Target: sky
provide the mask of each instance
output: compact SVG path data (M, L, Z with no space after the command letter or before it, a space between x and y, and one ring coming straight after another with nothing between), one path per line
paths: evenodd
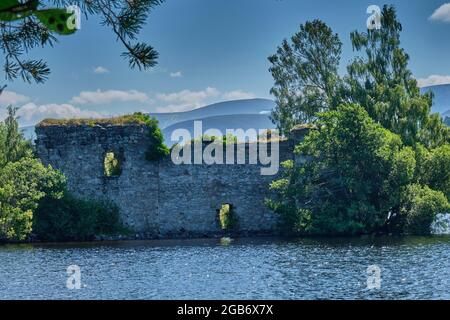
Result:
M29 57L46 60L51 68L50 79L43 84L28 84L21 81L7 82L0 70L0 84L8 84L7 90L0 96L0 118L4 112L4 106L11 104L21 108L19 112L23 126L33 124L45 117L95 117L131 113L136 111L157 112L172 112L189 110L220 101L251 98L271 98L269 92L273 82L269 69L268 56L274 53L283 39L291 37L303 22L318 18L327 23L340 37L344 45L340 72L344 74L346 65L354 56L349 37L350 32L355 30L364 31L369 14L365 13L369 4L382 6L386 2L355 0L336 1L328 0L167 0L164 4L154 9L139 36L139 40L149 43L160 53L157 67L147 71L129 70L127 62L120 55L124 50L108 28L100 25L98 17L82 18L81 28L73 35L58 38L59 42L54 47L34 50ZM387 4L393 4L403 25L402 45L411 56L410 67L421 85L450 83L450 0L390 0Z

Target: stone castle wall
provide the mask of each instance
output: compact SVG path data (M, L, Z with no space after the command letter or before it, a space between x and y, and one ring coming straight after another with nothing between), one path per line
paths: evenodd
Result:
M276 177L260 175L261 164L225 165L187 164L175 165L169 156L158 161L149 162L145 157L149 143L146 127L138 125L70 125L36 126L36 151L44 164L48 164L67 175L69 191L86 198L108 198L119 206L124 223L131 229L145 237L154 238L184 237L221 235L218 212L223 204L231 204L238 221L238 232L243 234L262 233L273 233L276 223L276 216L265 207L264 200L269 194L269 183ZM122 172L119 177L107 177L104 173L104 159L107 152L113 152L120 159ZM284 141L280 142L280 162L292 157L293 142Z

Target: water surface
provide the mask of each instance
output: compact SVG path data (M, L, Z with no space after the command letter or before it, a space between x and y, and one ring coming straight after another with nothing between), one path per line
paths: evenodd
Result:
M320 239L237 239L229 245L221 244L219 240L152 241L70 244L0 245L0 299L450 299L450 237L408 238ZM67 269L69 265L78 265L81 269L82 288L78 290L66 289ZM367 267L377 265L381 270L381 290L367 290Z

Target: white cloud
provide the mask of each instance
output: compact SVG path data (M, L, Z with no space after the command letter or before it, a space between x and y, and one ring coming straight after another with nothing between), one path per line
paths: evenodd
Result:
M170 77L175 78L179 78L183 76L182 72L180 71L176 71L178 72L172 72L170 73Z
M75 118L99 118L107 116L106 114L94 111L88 110L83 110L72 105L68 104L55 104L37 105L34 103L27 103L20 108L17 113L21 126L33 125L46 118L66 119Z
M447 4L444 4L434 11L434 12L430 17L429 19L435 21L440 21L450 23L450 3L445 3Z
M418 86L421 87L426 87L435 85L450 84L450 75L430 75L429 77L425 78L418 79Z
M215 102L227 100L233 100L250 99L255 98L255 94L241 90L237 90L226 92L222 92L213 87L207 87L206 89L198 91L184 90L172 93L161 93L156 95L159 105L156 109L157 112L180 112L187 111L199 108Z
M26 96L22 95L12 91L3 91L3 92L0 96L0 106L6 106L11 105L15 106L18 104L27 103L30 99Z
M97 74L103 74L111 72L106 68L102 66L96 66L98 67L94 68L94 73Z
M233 91L227 92L223 94L223 98L226 100L234 100L251 99L255 98L255 95L253 93L247 92L240 90L237 90Z
M123 91L119 90L110 90L104 91L98 90L96 91L82 91L79 95L72 98L71 103L78 104L106 104L114 102L145 102L149 100L149 97L145 93L134 90Z
M178 92L166 94L156 94L157 99L161 102L165 102L166 106L157 108L157 112L177 112L190 110L198 108L203 106L212 98L220 96L220 91L212 87L208 87L204 90L199 91L183 90Z

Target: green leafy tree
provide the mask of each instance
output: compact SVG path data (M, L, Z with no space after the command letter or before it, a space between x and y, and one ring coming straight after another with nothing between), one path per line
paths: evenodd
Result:
M277 106L272 114L272 119L282 134L287 135L292 127L300 123L309 122L315 119L317 112L328 110L332 106L337 104L337 99L340 83L338 72L342 44L338 36L326 24L319 20L315 20L301 25L299 32L292 37L290 42L284 40L276 53L268 58L271 64L270 70L275 82L270 94L275 96Z
M77 5L81 10L81 14L86 17L95 15L101 17L101 24L109 27L126 49L121 55L128 60L131 68L146 69L156 66L158 54L152 46L143 42L136 41L138 35L145 23L152 9L156 6L161 4L164 0L122 0L118 1L100 0L50 0L46 1L32 0L1 0L0 5L0 49L5 56L4 69L6 77L10 81L20 77L27 82L34 81L38 83L44 82L48 77L50 70L46 62L40 59L29 59L23 58L28 52L37 47L53 46L59 36L69 35L75 32L75 13L67 11L68 6Z
M357 105L341 105L335 110L318 114L316 127L296 149L296 153L309 160L295 164L292 160L284 164L285 169L281 178L270 185L276 196L268 201L269 208L282 216L282 223L285 230L305 234L364 234L382 231L391 213L399 209L401 188L413 182L416 164L413 148L403 146L400 137L383 128L372 120L364 109Z
M408 67L409 56L401 46L400 37L402 26L397 17L395 8L391 6L384 6L382 10L381 25L380 29L367 30L367 32L351 32L351 39L354 50L364 55L356 58L348 67L348 75L346 79L348 100L363 105L373 119L389 130L400 135L405 144L414 146L417 141L428 147L434 147L446 142L449 137L449 131L438 115L430 115L433 97L431 91L422 95L416 81Z
M38 207L39 202L42 198L46 197L58 199L62 197L65 191L65 185L66 181L63 175L50 167L44 167L38 160L26 157L16 162L9 162L5 167L0 170L0 239L7 240L24 240L29 236L32 230L33 214Z
M31 156L32 152L31 149L31 145L30 141L25 140L23 136L18 127L18 123L16 117L16 113L17 109L10 106L7 109L8 114L6 118L3 122L0 122L0 168L4 166L9 162L14 162L26 156Z
M433 190L427 186L423 186L416 184L406 187L401 196L401 206L399 214L394 220L394 224L399 231L400 229L402 233L420 235L429 235L431 231L431 225L437 213L446 213L450 210L450 205L446 197L442 192Z
M274 55L268 58L272 65L270 71L274 79L274 86L271 91L275 98L277 105L272 115L272 119L282 134L288 135L290 129L297 124L314 121L318 112L335 109L341 103L356 103L364 107L373 119L387 129L400 135L405 144L413 146L418 142L429 148L437 147L450 140L450 131L438 114L430 114L433 100L432 92L422 94L408 66L409 56L401 46L400 38L402 26L397 17L395 8L391 6L384 6L382 11L381 28L360 32L356 31L351 33L351 40L354 50L359 54L347 68L348 74L341 80L337 72L339 64L342 45L337 35L324 23L318 20L305 23L289 42L285 39Z

